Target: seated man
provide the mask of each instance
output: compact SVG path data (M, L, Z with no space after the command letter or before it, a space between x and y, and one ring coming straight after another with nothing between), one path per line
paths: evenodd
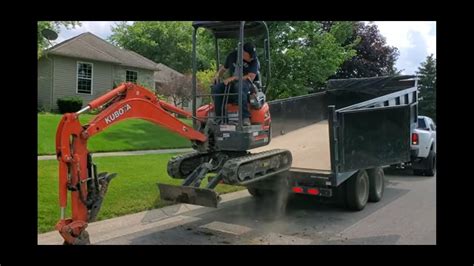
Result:
M247 126L251 125L250 118L250 113L248 109L248 96L250 88L252 88L252 83L258 73L259 63L256 54L256 50L254 45L250 43L246 43L243 48L243 73L242 96L242 111L243 125ZM225 93L225 87L229 84L231 84L230 93L236 93L238 88L238 82L231 82L238 80L238 73L236 68L237 57L238 59L237 49L227 56L224 66L221 66L215 77L215 84L212 88L212 94ZM213 96L216 116L222 116L223 96ZM217 84L217 81L228 69L232 76Z

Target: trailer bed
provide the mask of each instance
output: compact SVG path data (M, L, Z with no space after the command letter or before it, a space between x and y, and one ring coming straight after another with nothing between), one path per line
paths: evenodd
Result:
M291 151L293 158L292 168L301 168L310 170L317 170L330 171L331 167L330 162L330 153L329 140L328 121L324 120L317 123L298 129L272 139L269 145L251 150L253 152L259 152L272 149L286 149Z

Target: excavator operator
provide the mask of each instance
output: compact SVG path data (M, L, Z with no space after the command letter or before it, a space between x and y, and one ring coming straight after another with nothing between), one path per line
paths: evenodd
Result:
M250 117L250 113L248 109L248 99L249 91L252 86L252 83L257 75L259 67L259 63L256 52L256 47L251 43L249 42L244 44L243 49L243 73L242 96L242 110L243 126L251 126ZM231 86L228 92L235 93L238 91L238 83L233 81L238 80L237 64L238 54L236 49L227 55L227 57L224 66L221 65L214 78L214 85L212 87L212 94L224 94L227 86ZM215 108L216 117L222 117L223 113L223 95L217 95L213 97ZM218 81L228 69L231 76L218 84Z

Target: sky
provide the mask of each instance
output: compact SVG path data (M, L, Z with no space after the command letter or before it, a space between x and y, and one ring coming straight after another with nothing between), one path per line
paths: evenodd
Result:
M377 25L381 34L386 38L387 44L398 48L400 54L396 64L397 69L402 70L402 74L414 74L417 70L421 62L425 61L427 56L433 54L436 59L436 21L374 21L373 23ZM62 27L57 40L52 43L55 44L85 32L90 32L106 40L112 33L111 28L115 25L116 21L82 21L82 26L74 29L67 30ZM131 25L134 22L126 22Z

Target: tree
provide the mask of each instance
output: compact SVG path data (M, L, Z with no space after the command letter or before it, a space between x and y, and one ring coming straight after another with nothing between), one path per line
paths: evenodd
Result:
M366 24L363 22L352 22L352 32L350 37L346 40L345 44L354 43L358 43L354 46L357 55L346 61L332 78L353 78L368 77L388 75L399 75L400 71L395 68L395 64L399 54L397 47L388 46L386 43L386 39L380 33L376 25L372 24ZM332 21L324 21L322 23L325 31L331 31L336 23Z
M126 22L118 23L112 30L112 35L108 38L113 44L135 52L153 61L164 64L182 73L190 72L192 68L192 34L193 30L191 22L183 21L167 21L163 22L155 21L146 21L142 22L138 21L129 26ZM213 58L211 51L212 44L209 34L203 31L199 31L198 39L199 40L197 48L198 69L206 69L210 67L210 59Z
M37 38L37 44L38 58L40 58L44 50L48 47L49 43L47 39L42 35L42 31L45 29L49 29L54 31L57 33L61 32L60 31L60 26L64 26L66 29L75 28L75 26L81 26L81 23L78 21L39 21L37 25L38 25Z
M321 29L321 23L310 21L285 21L268 23L270 32L270 47L272 62L272 80L268 98L273 99L305 94L321 86L330 76L334 75L343 62L355 55L352 42L346 42L351 33L352 27L351 22L335 22L333 27L328 33ZM183 73L189 73L192 68L191 62L192 40L192 22L136 22L132 25L121 23L115 26L112 35L109 39L116 45L136 52L156 62L165 64ZM213 37L207 30L200 30L198 34L197 59L198 71L216 70L212 63L215 59ZM220 40L221 55L220 59L222 65L228 52L236 47L236 40ZM263 56L262 41L254 38L246 38L246 41L254 41L257 45L257 53ZM261 60L262 66L261 70L263 76L266 72L265 62Z
M426 57L426 61L422 62L416 73L419 77L419 83L418 81L419 89L420 93L418 110L420 115L425 115L431 117L436 122L436 60L432 54Z
M203 93L209 94L211 93L211 89L210 88L213 83L214 77L216 72L215 69L215 64L211 64L211 68L206 70L201 70L196 73L197 83L198 90L202 92ZM202 103L210 103L212 98L208 97L202 97Z
M169 81L162 83L157 91L160 95L167 97L172 99L174 106L178 106L190 100L192 96L192 78L188 75L180 76L171 74Z
M335 22L332 30L328 32L324 30L321 23L313 21L285 21L281 22L272 22L268 23L270 34L272 69L272 80L268 98L271 99L283 98L306 94L322 86L329 77L334 75L341 65L344 62L355 55L355 51L352 47L352 43L346 40L350 35L350 30L352 25L348 22Z
M156 92L158 95L163 96L167 101L170 97L175 106L183 105L182 104L192 100L192 74L180 75L170 74L169 80L160 84ZM210 93L204 89L203 84L199 79L199 75L198 74L197 93L199 94L206 93ZM205 76L206 72L203 72Z

